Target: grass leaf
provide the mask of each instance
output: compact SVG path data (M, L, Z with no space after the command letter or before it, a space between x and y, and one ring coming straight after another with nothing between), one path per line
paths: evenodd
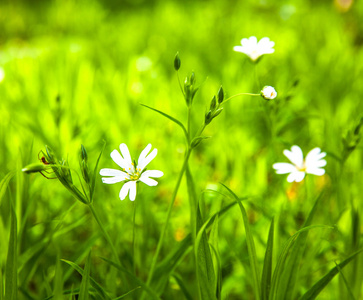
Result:
M333 268L312 287L299 299L302 300L312 300L316 298L319 294L326 286L335 276L335 275L349 263L359 254L363 251L363 248L362 248L348 257L335 267Z
M131 278L138 284L150 295L152 299L160 299L158 295L156 294L154 290L153 290L141 280L129 271L123 267L116 263L112 261L105 258L101 257L104 261L121 271L125 273Z
M273 251L274 229L274 217L271 222L271 223L268 236L267 244L264 261L262 274L261 281L261 299L264 300L268 300L269 298L269 294L271 286L272 266Z
M79 296L79 300L88 300L89 298L89 289L90 275L91 257L91 251L89 251L86 261L84 271L82 275L82 279L81 283Z
M253 238L248 220L247 214L245 209L241 201L235 193L226 186L222 184L231 194L235 199L239 206L241 211L246 234L246 238L249 257L250 265L251 267L254 286L255 299L258 300L260 299L260 293L259 274L257 261L257 257Z
M172 121L181 127L187 140L189 140L187 131L183 124L180 121L173 117L161 111L156 109L143 104L139 104L141 105L160 114Z
M10 214L10 235L9 240L7 257L5 273L5 300L17 300L17 220L16 216L12 202L11 201Z
M9 182L13 176L14 176L16 172L14 171L10 171L12 172L7 173L3 178L0 183L0 203L1 205L1 200L4 195L6 191L7 185L8 187Z
M107 299L111 300L107 293L102 287L102 286L97 283L90 275L89 277L90 283L91 285L99 295L105 299ZM76 264L70 261L63 259L60 260L70 265L73 269L74 269L80 274L83 276L84 276L84 270Z
M193 298L187 288L183 280L179 275L174 273L172 276L176 281L180 288L185 298L185 299L189 300L193 300Z

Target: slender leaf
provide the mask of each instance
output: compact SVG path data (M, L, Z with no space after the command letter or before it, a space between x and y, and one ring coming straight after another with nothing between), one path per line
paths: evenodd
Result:
M294 299L295 287L299 272L299 267L303 254L305 247L306 242L309 231L303 231L297 236L295 241L293 244L289 255L284 262L283 269L279 278L277 290L277 299ZM317 208L320 198L321 200L322 192L317 198L307 218L304 223L303 227L311 226L310 225Z
M341 269L337 263L335 263L338 269L340 276L341 277L348 292L350 300L355 300L355 298L353 294L352 290L344 274Z
M18 298L17 295L17 221L16 214L14 210L13 204L11 201L10 214L10 235L9 240L7 257L5 273L5 300L15 300Z
M137 287L120 296L112 300L118 300L123 298L132 293L140 288L141 288L141 286L137 286Z
M182 259L189 251L192 245L192 238L190 233L183 240L177 248L161 262L159 264L155 270L153 280L151 285L158 295L162 294L163 291L169 280L169 277L174 270Z
M6 191L7 185L8 187L9 182L13 176L14 176L16 172L14 171L10 171L12 172L7 173L3 178L0 183L0 202L1 204L1 200L4 195Z
M271 223L268 236L267 244L264 261L262 276L261 281L261 299L264 300L268 300L269 298L269 294L271 286L272 266L273 251L274 229L274 217L271 222Z
M185 299L189 300L193 300L193 298L189 292L184 282L181 277L177 274L174 273L172 276L176 281L180 288L185 298Z
M53 299L56 300L60 300L64 299L63 296L63 284L62 275L63 277L62 267L60 262L59 255L57 255L57 260L55 273L54 286L53 295L54 295Z
M184 133L187 140L189 140L188 134L186 129L182 123L180 121L173 117L163 112L156 109L143 104L139 104L141 105L156 112L157 112L167 118L175 123L181 127Z
M106 143L104 143L101 151L96 162L92 176L90 187L90 201L92 204L95 189L96 181L96 177L98 173L98 165L101 157L106 145Z
M203 299L216 299L215 282L215 277L213 263L206 233L202 230L198 240L195 239L194 249L195 253L196 266L196 270L199 288L200 298ZM203 222L201 214L199 205L197 203L197 198L194 181L188 165L186 171L186 176L188 189L188 193L191 210L191 226L193 232L199 232L199 231L203 225ZM196 217L197 218L193 217L194 211L194 206L196 209ZM196 226L195 229L192 227Z
M118 264L105 258L101 257L104 261L121 271L125 273L136 282L150 295L152 299L160 299L158 295L156 294L154 290L153 290L141 280L138 278L136 276L126 269Z
M312 300L316 298L319 294L335 276L335 275L339 273L339 270L343 269L346 265L352 261L355 257L363 251L363 248L362 248L348 257L335 267L333 268L306 292L300 299L301 300Z
M97 293L105 299L111 299L108 295L106 291L90 276L89 277L90 283ZM63 259L62 260L62 261L68 264L79 273L83 276L84 276L84 270L76 264L70 261Z
M86 261L84 271L82 275L82 279L81 283L79 296L79 300L88 300L89 298L89 291L90 275L91 257L91 251L89 251Z
M249 259L252 272L252 274L254 285L255 299L258 300L260 299L260 293L259 274L257 262L257 257L253 238L250 227L248 221L248 219L246 211L242 203L236 194L226 186L222 184L234 197L236 201L239 205L242 215L244 226L245 227L247 246L249 255Z

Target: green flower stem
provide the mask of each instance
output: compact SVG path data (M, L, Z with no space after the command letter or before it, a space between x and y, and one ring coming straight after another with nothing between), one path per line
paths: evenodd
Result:
M136 270L135 257L135 242L136 228L135 230L136 224L135 225L136 219L136 203L139 201L134 201L133 210L133 239L132 243L133 259L133 268L134 274L136 274Z
M156 265L157 260L163 243L167 227L170 219L171 213L176 197L179 188L182 180L182 178L187 167L188 161L192 150L189 147L188 150L185 156L184 162L177 181L168 210L166 220L163 227L157 246L157 248L153 258L150 270L147 281L147 285L150 285L151 281L152 281Z
M236 97L245 95L254 96L261 96L260 94L248 93L241 93L234 95L230 97L223 101L223 104L229 100Z
M100 228L103 234L110 246L114 256L115 256L116 259L118 264L120 264L122 267L122 264L119 258L115 247L110 237L106 231L100 219L96 210L94 209L93 204L88 204L89 209L91 210L92 214Z

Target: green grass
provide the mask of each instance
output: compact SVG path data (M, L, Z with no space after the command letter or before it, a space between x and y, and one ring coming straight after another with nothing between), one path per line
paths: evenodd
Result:
M363 295L362 218L361 189L363 172L361 133L363 110L361 75L363 70L363 7L357 0L345 13L332 1L178 1L174 0L134 1L4 1L0 3L0 66L6 73L0 88L0 299L80 299L315 299L360 299ZM164 171L155 188L139 183L136 201L118 200L122 183L111 185L102 184L99 168L117 168L109 154L122 143L126 143L135 159L149 142L159 153L147 168ZM317 146L328 154L325 176L308 176L300 183L288 183L285 175L275 174L271 164L288 161L281 151L298 144L305 154ZM263 56L255 68L245 55L231 50L243 38L253 35L260 39L266 36L275 42L275 53ZM276 87L277 99L266 101L262 97L240 96L222 103L223 111L200 133L213 96L223 87L224 99L240 93L258 93L265 84ZM53 173L45 175L59 179L47 179L35 172L27 174L21 171L27 165L44 168L37 157L47 153L46 145L54 151ZM192 106L188 107L178 85L195 73L197 91ZM177 74L174 69L174 58L178 51L182 64ZM87 150L87 160L82 154L81 144ZM66 180L70 170L73 182ZM63 166L57 162L63 158L66 162Z

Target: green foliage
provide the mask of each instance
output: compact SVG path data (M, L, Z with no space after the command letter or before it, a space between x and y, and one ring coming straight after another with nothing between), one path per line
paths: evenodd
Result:
M363 6L355 1L292 1L209 1L113 0L21 1L0 0L0 241L0 299L244 299L361 299L363 295L362 216L362 135L363 87L360 81L363 65L362 39L363 33ZM158 155L149 166L164 172L155 188L138 183L135 215L130 200L119 201L118 196L122 183L103 185L99 173L101 167L119 168L108 155L122 143L126 143L134 156L149 143L158 149ZM298 144L305 152L318 146L328 155L324 176L307 175L301 183L286 183L286 175L275 174L271 164L288 161L281 151ZM260 39L266 36L275 42L275 53L262 56L253 64L245 54L233 51L233 47L252 35ZM277 92L276 98L266 102L259 94L263 86L273 86ZM319 194L319 204L313 205Z

